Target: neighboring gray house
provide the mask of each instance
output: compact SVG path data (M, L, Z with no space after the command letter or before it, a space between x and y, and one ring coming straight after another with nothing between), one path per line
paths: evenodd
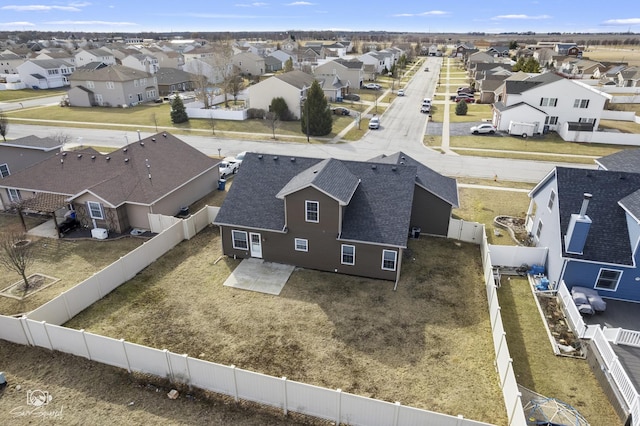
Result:
M279 59L273 56L267 56L264 58L265 64L265 69L266 73L273 73L279 71L283 69L283 62Z
M122 65L152 74L154 74L158 71L159 67L159 63L158 59L151 55L140 53L135 54L124 57L121 61Z
M156 74L159 94L161 96L165 96L177 91L181 92L194 90L196 86L195 82L198 77L187 72L173 68L160 68Z
M92 62L101 62L107 65L116 65L116 59L113 53L106 49L100 48L98 49L93 49L87 50L81 49L75 54L76 64L79 68L80 67Z
M0 73L9 74L18 74L17 67L25 62L25 59L18 55L14 53L10 52L2 52L0 55Z
M113 65L109 66L101 66L97 68L79 68L70 76L71 88L68 93L69 101L72 106L80 106L84 107L99 106L125 107L137 105L138 103L155 101L159 97L156 77L148 73L120 65Z
M239 69L241 74L249 76L258 76L263 75L266 71L266 67L264 58L250 52L242 52L232 57L232 63Z
M337 77L342 83L348 87L352 87L356 89L360 88L364 80L364 65L362 61L356 60L351 60L351 61L340 58L334 60L328 61L316 67L313 72L314 76L318 78Z
M306 95L307 91L311 86L314 80L314 76L297 70L273 76L259 82L259 83L249 86L248 90L250 107L261 109L268 111L270 105L273 98L282 97L285 101L290 111L297 117L301 117L301 107L302 101Z

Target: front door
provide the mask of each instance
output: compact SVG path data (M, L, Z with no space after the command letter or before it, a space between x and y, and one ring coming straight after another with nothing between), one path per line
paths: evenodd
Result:
M251 256L257 258L262 258L261 237L259 233L250 233L250 248Z

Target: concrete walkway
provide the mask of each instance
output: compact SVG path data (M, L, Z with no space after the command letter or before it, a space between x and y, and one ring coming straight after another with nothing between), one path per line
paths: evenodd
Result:
M244 259L230 275L225 282L223 286L275 295L279 295L294 269L294 266L269 262L265 262L263 259L251 258Z

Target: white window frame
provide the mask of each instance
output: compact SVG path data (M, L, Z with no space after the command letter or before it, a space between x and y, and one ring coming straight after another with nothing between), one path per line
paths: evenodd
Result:
M248 235L246 231L234 230L232 230L232 245L234 249L244 250L248 250L249 248L249 244ZM236 241L242 242L240 241L244 240L244 247L241 246L236 244ZM236 235L241 235L245 238L236 238Z
M105 103L104 102L102 94L96 93L95 96L95 100L98 105L101 106Z
M616 291L621 279L623 271L619 270L609 269L605 268L601 268L595 283L594 288L600 290L612 291ZM616 278L614 286L610 288L602 287L599 286L600 280L601 282L603 272L613 272L617 274L617 278ZM606 278L604 281L613 283L614 281L611 279Z
M357 248L353 245L342 244L341 247L341 264L346 265L355 265L356 249ZM352 256L352 258L351 262L345 261L345 255L348 256ZM353 250L351 254L347 253L345 253L345 248L350 248Z
M106 88L109 89L114 89L115 87L115 85L113 81L107 81L106 84Z
M556 194L555 191L551 190L547 206L550 211L552 210L555 203L556 198Z
M558 98L543 98L545 97L541 98L540 106L554 107L558 105L557 104Z
M306 200L305 203L305 221L308 222L315 223L319 223L319 203L318 201L314 201ZM315 219L310 219L310 213L315 213L316 218ZM316 211L312 211L308 208L312 205L316 207Z
M10 175L10 171L7 163L2 163L4 164L0 164L0 177L3 178L4 178Z
M595 124L596 119L594 118L586 118L582 117L577 121L580 123L584 123Z
M381 266L382 270L393 271L395 271L397 267L397 258L398 252L393 250L388 250L384 249L382 253L382 261ZM393 262L393 266L392 268L388 267L385 267L385 262L389 262L391 261ZM386 254L390 254L394 255L392 260L386 259L385 258Z
M95 83L92 81L87 81L86 84L88 89L92 89L95 88Z
M545 124L550 125L557 125L558 121L558 117L556 116L547 116L545 119Z
M295 238L294 246L296 251L307 252L308 252L308 241L307 239Z
M87 201L87 205L89 213L91 219L95 219L104 220L104 212L101 204L96 202L91 201ZM97 210L99 213L99 215L96 215L96 210L94 210L97 206Z
M21 199L20 195L20 191L14 188L8 188L7 190L10 202L19 202Z
M136 79L134 81L134 87L138 87L139 85L139 81L140 80Z

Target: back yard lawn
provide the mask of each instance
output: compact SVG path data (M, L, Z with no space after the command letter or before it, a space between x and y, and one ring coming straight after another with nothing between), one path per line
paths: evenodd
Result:
M240 261L222 257L218 232L215 227L208 227L191 240L181 244L130 281L70 321L68 326L134 342L263 373L393 402L503 425L507 422L494 365L489 320L477 246L444 239L425 238L411 241L403 263L403 275L396 292L392 291L393 283L308 270L295 270L279 297L224 287L223 282Z

